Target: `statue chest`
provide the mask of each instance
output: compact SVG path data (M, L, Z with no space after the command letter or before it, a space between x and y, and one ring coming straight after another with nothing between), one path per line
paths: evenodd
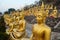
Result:
M35 26L33 30L33 31L34 36L38 37L36 36L40 37L43 37L44 33L44 28L39 26Z

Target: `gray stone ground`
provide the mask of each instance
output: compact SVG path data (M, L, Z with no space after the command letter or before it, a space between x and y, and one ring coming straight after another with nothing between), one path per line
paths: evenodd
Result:
M33 24L26 23L26 29L27 37L30 37L32 33L32 26ZM56 32L52 32L51 35L51 40L60 40L60 33ZM26 40L27 40L27 39L26 38Z
M32 24L26 23L26 32L28 37L30 37L30 36L32 33Z
M51 36L51 40L60 40L60 33L56 32L52 32Z

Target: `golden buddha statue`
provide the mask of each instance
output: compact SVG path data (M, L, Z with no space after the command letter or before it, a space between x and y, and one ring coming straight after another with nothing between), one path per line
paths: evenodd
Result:
M15 11L13 12L9 15L10 14L6 14L5 13L4 18L6 25L8 25L8 29L7 27L6 32L9 36L10 34L11 39L10 37L10 40L20 39L19 40L23 38L24 36L25 38L25 33L26 25L25 27L26 23L24 19L24 15L25 16L23 11L19 13L18 11Z
M55 6L54 9L52 13L49 15L52 16L55 18L57 18L57 10Z
M34 15L35 17L38 11L38 8L36 7L34 7L34 13L33 11Z
M31 14L31 9L27 9L29 10L29 17Z
M46 4L45 4L45 8L46 10L48 5Z
M31 7L31 11L32 15L34 15L34 11L35 12L33 7L32 9Z
M13 28L13 32L12 33L14 34L11 34L12 39L19 39L20 40L25 37L25 33L26 25L25 27L26 23L24 19L24 15L21 13L19 14L21 15L16 17L16 21L14 21L14 23L12 24L14 24ZM18 17L19 17L19 18L18 19ZM13 37L13 35L14 35L14 36Z
M53 9L53 5L51 3L50 8L51 9Z
M19 26L19 31L21 32L25 32L26 26L26 22L24 18L25 14L24 16L24 13L20 13L20 17Z
M46 13L46 17L50 16L49 15L49 10L47 8Z
M50 5L48 4L46 8L49 9L50 9Z
M5 14L4 16L4 20L7 26L8 24L9 26L9 24L12 20L10 16L11 15Z
M7 26L8 24L8 28L6 29L6 33L9 35L12 30L12 26L9 24L12 24L13 21L11 17L10 16L9 14L7 18L6 16L4 19Z
M53 11L55 11L53 13L55 14L53 15L56 19L57 17L57 11L56 6Z
M32 34L30 40L50 40L51 34L50 36L51 32L51 29L45 24L44 19L44 15L42 13L38 13L36 17L37 21L37 22L38 23L33 25Z
M13 30L13 23L11 23L10 22L9 27L10 28L6 29L6 32L9 36L10 34Z

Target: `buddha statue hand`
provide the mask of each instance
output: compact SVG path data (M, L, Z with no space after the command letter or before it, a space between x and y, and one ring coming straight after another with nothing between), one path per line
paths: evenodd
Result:
M6 29L6 33L9 35L12 31L10 29Z
M10 35L9 34L9 29L6 29L6 34Z
M16 30L18 29L13 29L13 35L17 38L19 38L24 35L25 32L21 32Z

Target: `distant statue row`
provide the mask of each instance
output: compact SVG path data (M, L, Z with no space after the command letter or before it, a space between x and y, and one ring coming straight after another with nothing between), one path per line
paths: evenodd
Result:
M12 14L7 15L9 14L4 14L4 17L6 25L8 25L8 28L6 29L6 33L10 35L11 36L10 40L15 40L17 39L22 40L26 35L26 31L25 33L26 27L26 22L24 18L26 16L27 16L27 13L31 13L26 11L28 10L23 11L25 10L23 10L20 12L16 11L11 13ZM30 38L30 40L50 40L51 34L51 29L45 24L45 20L47 16L48 18L49 10L50 9L44 9L44 4L42 2L41 8L37 11L35 11L33 15L36 16L37 23L32 26L33 27L32 30L32 34ZM53 16L56 18L57 16L57 11L56 6L50 16L52 15ZM36 8L35 10L37 10ZM52 7L51 6L51 8L52 8ZM32 9L32 11L33 11L33 10ZM26 14L25 14L25 13L26 13Z

